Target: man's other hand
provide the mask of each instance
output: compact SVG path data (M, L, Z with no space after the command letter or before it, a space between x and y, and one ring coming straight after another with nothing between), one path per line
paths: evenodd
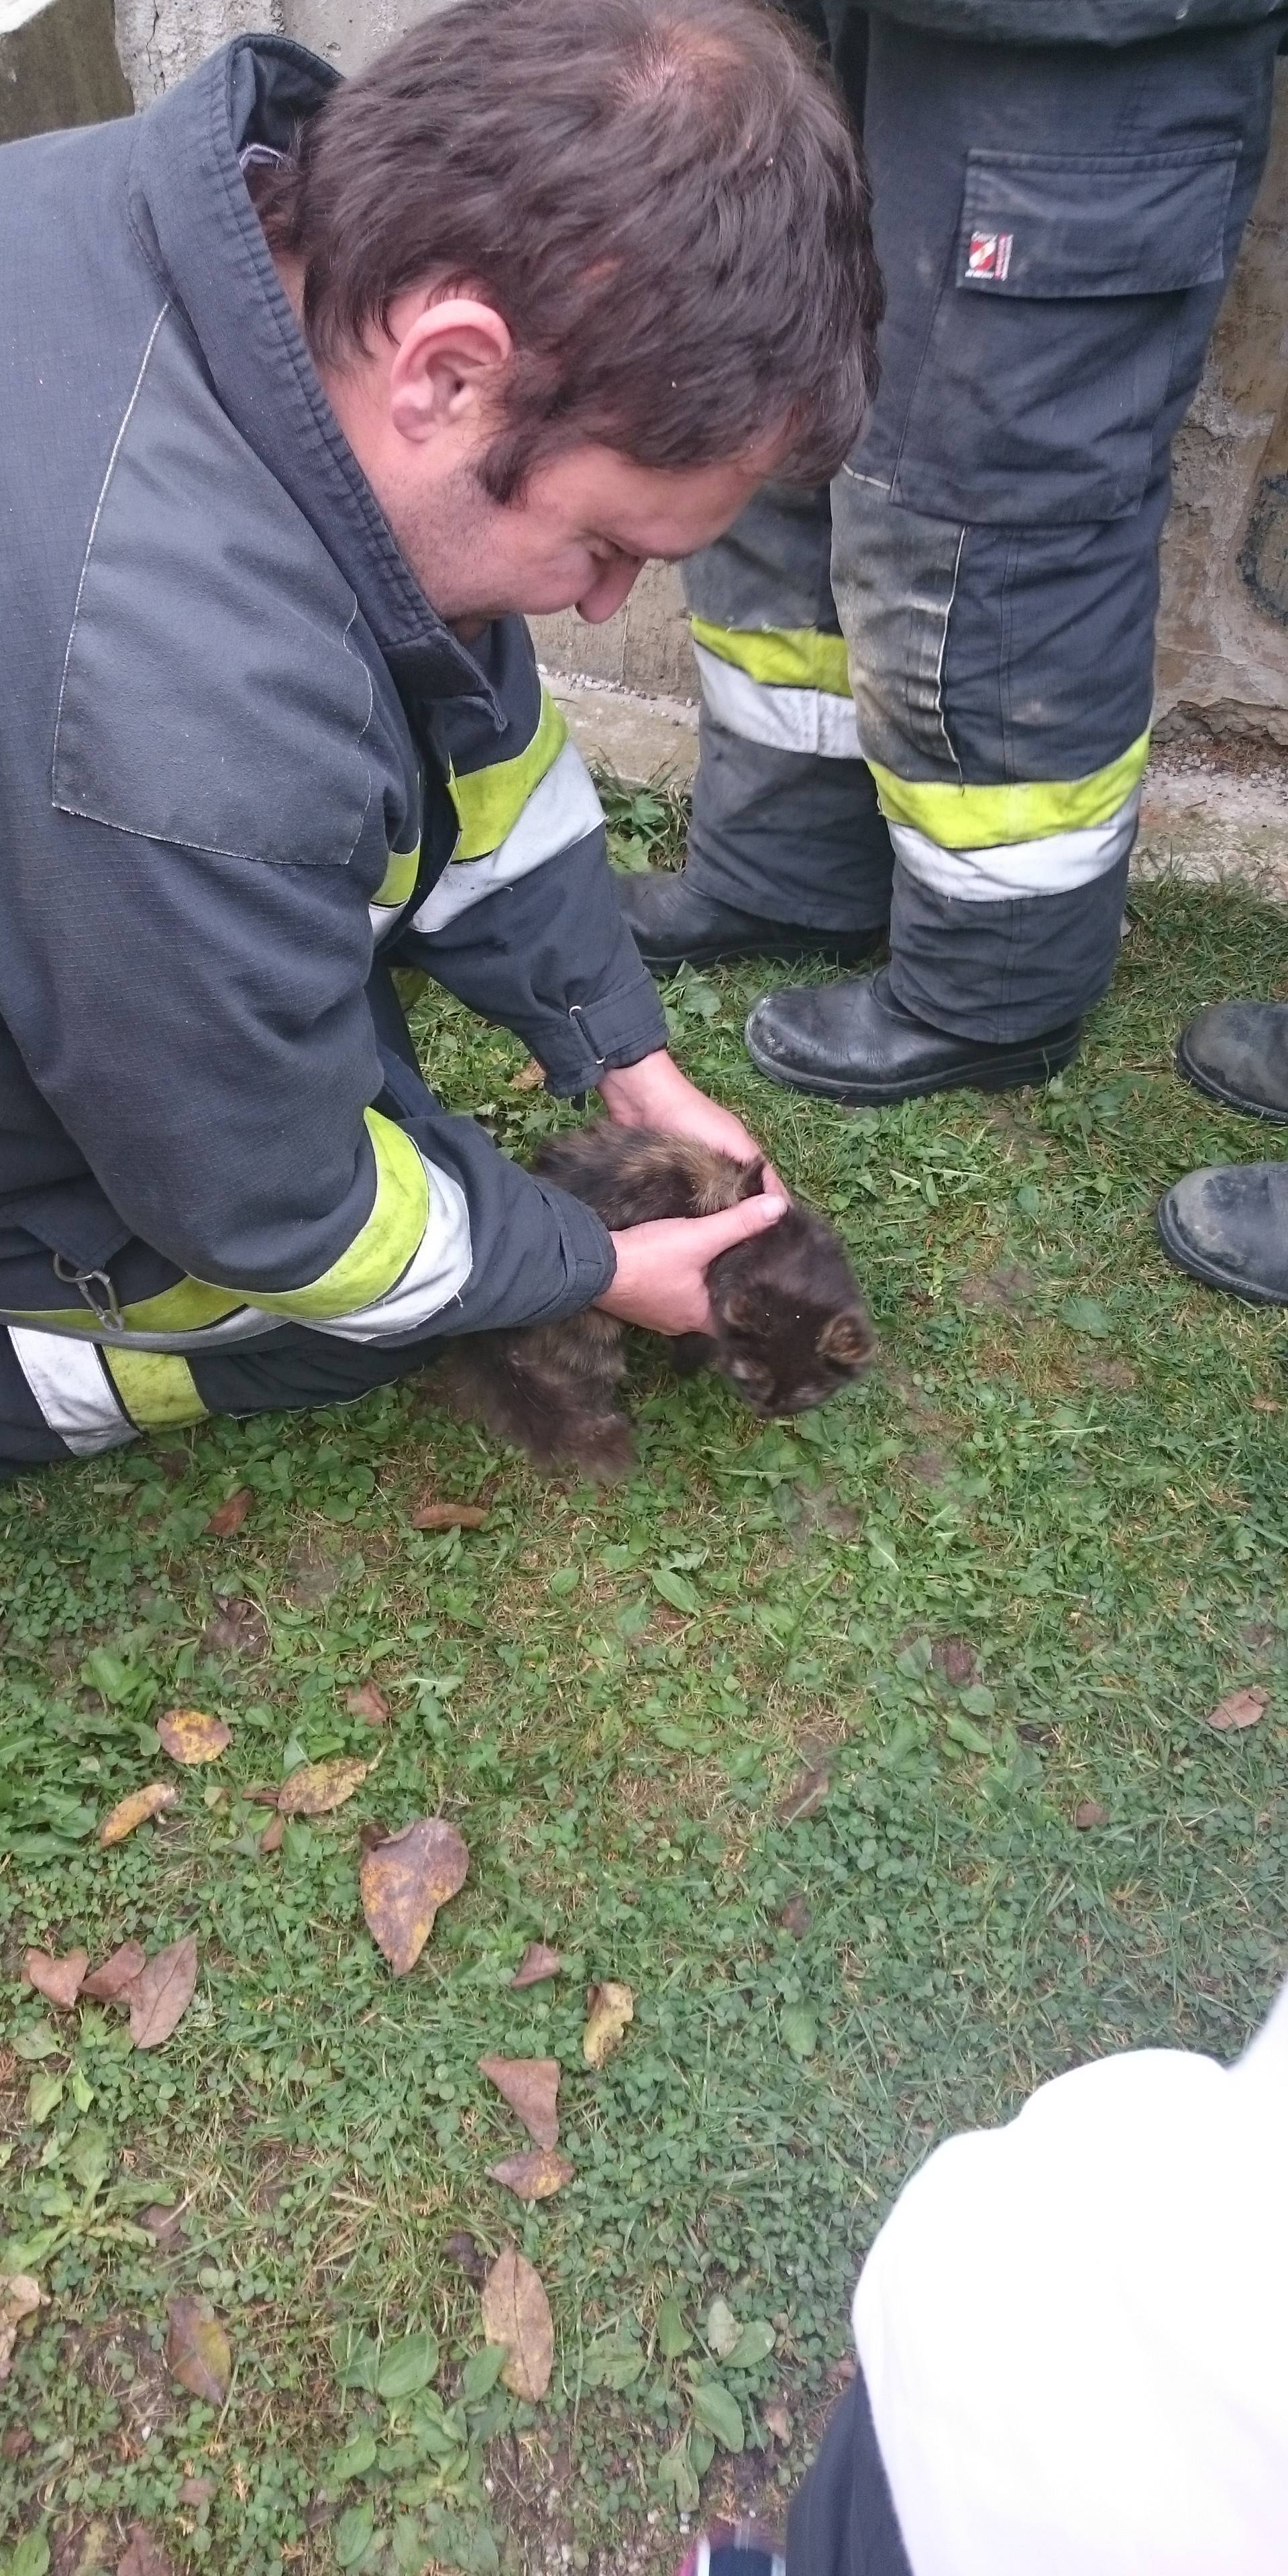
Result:
M787 1199L775 1188L709 1217L649 1222L612 1234L618 1263L614 1279L595 1304L619 1319L670 1337L711 1331L713 1321L705 1276L709 1264L721 1253L774 1225L786 1211Z
M763 1159L763 1150L741 1121L689 1081L666 1050L658 1050L629 1067L605 1072L598 1086L610 1119L619 1125L690 1136L739 1162L752 1163ZM782 1183L766 1164L765 1185L769 1193L782 1192Z

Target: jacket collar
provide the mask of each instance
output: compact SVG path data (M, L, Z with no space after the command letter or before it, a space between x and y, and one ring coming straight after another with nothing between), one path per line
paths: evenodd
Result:
M162 95L138 121L131 173L132 214L193 329L218 398L237 429L307 518L346 578L403 695L415 702L467 696L502 723L496 697L475 660L450 633L416 583L353 452L336 421L272 261L240 167L239 154L251 141L285 149L300 118L313 112L340 77L329 65L287 38L241 37L226 45L180 86Z

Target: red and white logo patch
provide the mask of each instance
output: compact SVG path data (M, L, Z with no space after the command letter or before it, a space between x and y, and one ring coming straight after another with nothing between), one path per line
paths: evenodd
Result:
M970 237L966 267L967 278L1004 281L1008 275L1013 250L1014 236L1008 232L993 232L975 231Z

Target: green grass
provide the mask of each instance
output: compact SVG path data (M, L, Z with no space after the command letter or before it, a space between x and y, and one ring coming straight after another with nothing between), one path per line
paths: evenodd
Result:
M3 1490L3 2103L5 2268L35 2269L50 2294L4 2385L0 2532L18 2576L112 2566L137 2516L181 2571L488 2566L669 2567L683 2501L781 2504L835 2389L853 2271L892 2193L939 2135L1010 2111L1037 2080L1097 2050L1150 2041L1235 2051L1273 1992L1285 1949L1285 1321L1202 1293L1164 1265L1151 1226L1158 1191L1189 1166L1277 1149L1176 1082L1169 1044L1187 1013L1216 994L1286 990L1288 918L1241 895L1163 883L1143 892L1116 986L1078 1066L1044 1093L849 1116L761 1085L739 1048L754 974L681 979L669 995L681 1061L763 1132L778 1167L844 1226L883 1336L877 1378L791 1430L757 1425L716 1381L672 1384L653 1346L635 1359L640 1472L610 1495L547 1484L436 1409L429 1377L341 1413L230 1424ZM198 1996L166 2047L132 2054L107 2009L55 2014L18 1982L22 1947L169 1940L192 1928L202 1948ZM409 1979L392 1982L357 1910L358 1831L443 1808L470 1844L471 1875ZM559 2339L550 2397L534 2409L461 2375L482 2337L466 2232L485 2256L515 2238L548 2283ZM474 2062L485 2051L558 2055L571 2187L528 2213L485 2174L521 2137ZM513 1085L519 1050L444 1005L428 1057L435 1080L518 1151L562 1111ZM103 1854L91 1829L118 1795L169 1770L152 1723L176 1702L224 1714L235 1741L160 1824ZM381 1753L359 1796L263 1859L243 1786L277 1779L301 1754ZM163 2368L165 2305L177 2292L206 2297L231 2332L237 2374L222 2411L191 2401ZM391 2405L370 2391L369 2342L426 2330L440 2348L434 2390ZM585 1983L607 1975L634 1987L636 2021L601 2075L581 2065ZM488 1502L482 1532L417 1535L409 1514L423 1491ZM1273 1699L1258 1729L1221 1737L1202 1719L1231 1686L1260 1679ZM532 1937L566 1954L563 1981L515 1997L507 1979ZM804 1822L779 1821L786 1791L826 1745L831 1794ZM704 2340L714 2298L759 2331L722 2362ZM395 1713L380 1736L346 1712L345 1691L375 1676ZM240 1653L202 1645L228 1599L259 1606ZM202 1534L212 1505L249 1484L255 1508L232 1540ZM144 2203L186 2203L168 2244L139 2227ZM781 2402L793 2433L771 2440L764 2409ZM1108 1821L1075 1831L1086 1798Z

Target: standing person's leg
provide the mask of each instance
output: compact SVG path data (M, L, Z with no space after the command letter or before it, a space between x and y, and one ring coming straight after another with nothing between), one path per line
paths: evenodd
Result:
M726 537L685 564L685 587L702 687L700 755L685 868L626 877L619 886L623 909L645 961L657 971L741 955L865 957L879 942L888 920L892 855L869 769L859 755L846 655L830 587L831 517L828 491L790 492L780 486L759 494Z
M881 386L868 434L834 489L833 585L850 652L859 739L876 776L896 852L889 970L834 986L768 996L747 1025L752 1058L773 1078L833 1097L870 1104L964 1084L998 1087L1037 1079L1075 1052L1081 1020L1112 977L1150 717L1158 544L1168 502L1170 441L1190 399L1264 160L1278 29L1264 25L1118 48L998 46L925 34L873 16L866 121L878 253L888 281Z
M623 907L644 959L656 971L739 956L863 958L880 944L889 918L892 851L870 772L859 753L845 647L831 586L832 514L829 492L769 487L758 496L723 540L688 560L683 575L701 683L700 754L686 864L682 871L633 875L620 886ZM829 48L856 123L861 123L867 18L845 0L785 0L790 12Z
M912 2576L876 2435L864 2380L860 2371L830 2416L816 2460L793 2498L789 2514L785 2558L755 2533L714 2530L689 2553L679 2576Z

